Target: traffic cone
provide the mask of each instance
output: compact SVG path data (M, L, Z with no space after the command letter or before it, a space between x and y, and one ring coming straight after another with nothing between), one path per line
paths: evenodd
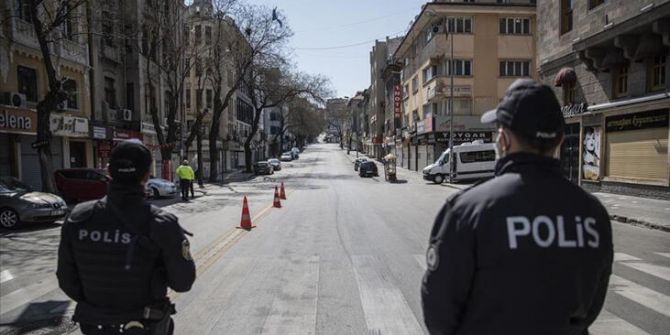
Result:
M243 199L243 205L240 226L235 228L249 230L256 227L257 226L252 225L250 214L248 206L248 203L246 195L245 195Z
M281 181L280 194L280 199L285 200L287 199L285 191L284 183L282 182Z
M275 186L274 200L273 205L274 208L282 208L279 195L277 186Z

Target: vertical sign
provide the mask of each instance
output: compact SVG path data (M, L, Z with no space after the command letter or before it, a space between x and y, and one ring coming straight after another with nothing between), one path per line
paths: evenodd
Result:
M583 179L590 180L598 180L600 176L600 162L601 140L601 127L585 127L584 130L582 162Z
M402 89L400 85L394 85L394 94L393 98L394 102L394 117L397 119L401 118L401 114L402 94Z

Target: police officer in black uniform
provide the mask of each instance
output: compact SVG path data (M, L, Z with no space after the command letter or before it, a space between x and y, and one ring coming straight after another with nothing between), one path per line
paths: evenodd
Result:
M553 158L563 139L564 122L558 101L550 88L527 78L513 83L496 109L481 116L483 123L496 122L498 127L496 176L491 180L474 186L450 198L437 216L431 234L427 257L427 267L422 286L422 302L425 322L430 334L494 334L537 335L566 334L585 335L602 308L606 293L613 259L612 232L608 214L599 201L563 176L559 160Z
M72 211L63 225L59 250L57 275L61 289L77 303L73 320L79 322L83 334L172 334L174 326L170 315L175 313L174 306L167 297L167 287L181 293L190 290L195 278L195 265L190 253L188 240L176 217L145 202L144 186L149 176L149 169L152 159L150 151L140 142L131 140L120 143L112 152L108 169L112 179L107 196L102 199L79 204Z

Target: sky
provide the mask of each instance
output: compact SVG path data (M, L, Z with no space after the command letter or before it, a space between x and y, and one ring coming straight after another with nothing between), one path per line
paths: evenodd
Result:
M289 46L294 50L294 61L300 71L311 74L322 74L331 80L334 96L353 96L355 92L367 88L370 84L370 70L369 55L375 39L384 40L386 36L392 37L404 35L409 26L410 21L420 12L421 5L428 0L246 0L247 3L266 6L270 8L276 7L285 18L294 33Z

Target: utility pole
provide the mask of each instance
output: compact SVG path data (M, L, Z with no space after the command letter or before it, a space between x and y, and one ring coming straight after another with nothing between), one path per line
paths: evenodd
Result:
M454 58L453 60L454 54L454 38L452 35L450 40L449 38L448 23L449 18L447 17L444 22L445 22L445 38L450 41L450 57L448 69L449 69L450 83L450 90L449 111L450 115L449 138L449 183L453 183L454 161L455 157L453 154L453 147L454 133L453 134L454 117Z

